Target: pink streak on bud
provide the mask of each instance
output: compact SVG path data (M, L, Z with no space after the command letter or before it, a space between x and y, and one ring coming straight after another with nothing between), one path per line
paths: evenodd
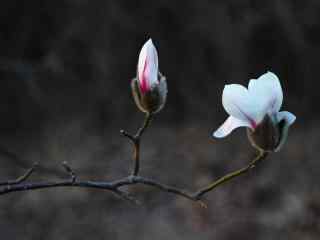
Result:
M140 81L140 87L142 94L146 94L150 89L150 87L147 80L146 72L148 61L148 57L146 57L144 64L143 70L140 76L139 75Z
M149 39L143 46L141 50L139 55L138 66L138 78L139 88L141 92L141 94L145 94L150 91L151 91L152 87L158 84L159 84L158 73L158 58L157 51L154 46L151 39Z
M244 112L242 112L246 117L248 120L250 124L253 129L256 129L258 125L257 124L251 117Z

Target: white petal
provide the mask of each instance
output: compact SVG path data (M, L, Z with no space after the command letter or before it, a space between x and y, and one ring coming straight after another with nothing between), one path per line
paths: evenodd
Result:
M255 95L255 98L264 103L267 107L270 114L276 113L280 110L283 100L283 94L279 79L278 78L275 74L271 72L267 72L261 76L257 79L254 79L250 80L248 87L249 91L251 95Z
M138 76L139 82L141 85L143 81L146 81L147 87L149 88L153 85L157 83L158 83L158 56L157 51L151 39L149 39L143 46L141 50L139 55L138 66Z
M291 113L286 111L282 111L282 112L277 113L276 118L277 116L277 120L279 123L282 119L283 120L285 121L280 130L280 137L281 135L280 141L276 149L275 148L275 152L278 152L283 146L286 141L287 137L288 137L288 133L290 125L293 124L296 119L295 115L294 115Z
M222 138L228 135L235 129L239 127L251 127L249 123L246 121L240 120L231 116L213 133L214 138L215 137L218 138Z
M255 99L255 96L250 94L250 92L244 87L240 85L236 84L232 84L230 85L226 85L223 91L222 103L226 111L232 116L236 118L244 121L250 124L254 129L259 122L263 119L266 113L266 108L259 99Z
M295 115L291 113L286 111L282 111L282 112L277 113L277 121L280 122L281 120L285 120L286 122L286 124L290 125L294 123L296 119L296 116Z

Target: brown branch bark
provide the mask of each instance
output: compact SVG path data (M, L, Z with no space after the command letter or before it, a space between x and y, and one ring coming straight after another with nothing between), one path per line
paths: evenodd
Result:
M132 143L134 148L133 158L134 162L134 166L132 171L132 175L135 176L137 176L139 172L140 168L140 144L141 138L144 132L149 125L153 117L152 113L146 113L142 126L140 127L135 135L132 135L127 132L124 130L120 130L120 132L123 136L128 138Z
M109 191L120 197L136 204L139 204L139 201L129 193L121 189L122 187L140 184L150 186L156 188L161 191L177 195L179 196L198 203L204 207L206 206L201 200L207 193L237 177L246 173L260 162L267 157L267 152L260 152L255 159L251 161L248 165L240 169L225 175L197 191L193 192L189 192L174 186L167 185L153 179L145 177L139 175L140 163L140 143L142 135L151 122L153 116L150 114L146 114L143 124L138 130L136 134L132 135L123 130L120 131L122 135L129 139L132 142L134 150L133 158L134 162L132 172L129 176L113 181L101 181L79 180L76 174L70 166L65 161L62 164L65 170L69 174L69 178L65 180L49 181L27 181L34 171L36 170L37 164L35 164L21 176L14 180L0 182L0 195L16 192L62 187L66 187L89 188Z

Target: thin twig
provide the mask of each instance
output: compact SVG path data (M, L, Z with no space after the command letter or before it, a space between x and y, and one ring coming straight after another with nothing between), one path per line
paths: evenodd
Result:
M80 181L76 180L73 182L69 180L65 180L61 181L53 181L33 182L23 183L23 182L16 184L9 184L5 186L0 189L0 195L16 192L45 189L54 188L66 187L89 188L99 189L104 190L108 190L112 192L118 196L133 203L138 204L139 201L126 192L121 190L113 185L111 182L88 181Z
M124 136L128 138L133 144L134 150L133 154L134 166L132 171L132 175L136 177L139 173L140 167L140 144L141 138L144 132L149 125L152 119L153 115L152 113L146 113L143 124L142 125L138 130L136 134L134 135L129 134L129 133L124 130L120 130L120 133Z
M139 139L139 141L142 136L144 132L151 122L152 118L153 118L153 114L151 113L146 113L143 124L142 125L138 130L135 136L135 139Z
M21 183L28 179L32 174L38 165L38 163L34 163L32 167L27 170L24 174L14 180L10 180L2 182L0 182L0 186L9 185L13 185Z

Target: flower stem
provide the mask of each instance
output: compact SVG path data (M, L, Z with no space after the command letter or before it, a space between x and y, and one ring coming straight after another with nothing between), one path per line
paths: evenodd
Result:
M196 192L194 196L195 198L199 199L208 192L221 185L231 180L236 177L241 175L247 172L251 169L254 168L257 163L267 157L268 153L263 151L259 151L258 155L250 162L247 166L240 169L227 174L224 176L211 183L205 187Z

